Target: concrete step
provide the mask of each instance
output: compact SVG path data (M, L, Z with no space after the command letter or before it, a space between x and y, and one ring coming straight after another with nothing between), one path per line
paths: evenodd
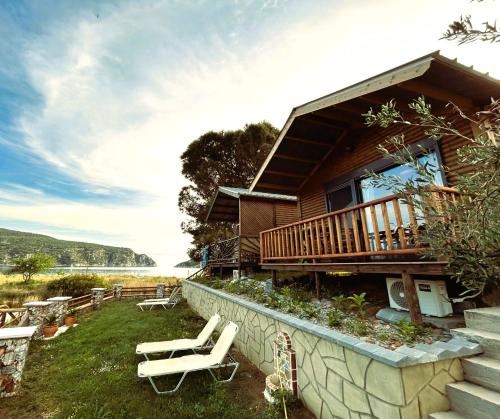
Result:
M469 419L464 416L463 416L456 412L452 411L447 411L445 412L437 412L429 415L429 419Z
M500 307L490 307L488 308L472 309L464 311L465 322L467 327L488 332L495 333L500 333Z
M500 418L500 393L480 386L472 383L464 382L457 382L446 385L447 391L450 402L451 409L470 419L496 419Z
M464 372L465 380L499 392L500 392L500 360L499 360L485 356L477 356L475 357L462 359L462 365Z
M451 330L452 335L456 336L460 336L465 338L471 341L479 343L483 349L485 354L489 357L500 359L500 334L469 328L460 328Z

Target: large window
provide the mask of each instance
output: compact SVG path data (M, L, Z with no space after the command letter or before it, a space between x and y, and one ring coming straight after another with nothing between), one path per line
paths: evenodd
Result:
M382 198L392 194L392 191L382 188L378 188L371 185L372 181L372 177L367 177L360 180L359 184L362 203ZM417 175L416 171L412 167L405 165L401 165L384 170L380 173L390 176L396 176L404 181L414 179ZM437 168L439 165L437 156L435 152L429 154L419 158L419 162L422 164L428 163ZM440 171L437 170L434 181L434 185L443 186L443 179Z
M372 186L372 177L365 177L359 181L359 191L362 202L367 202L379 199L393 194L392 190ZM415 169L406 165L401 165L378 172L391 176L396 176L404 181L411 180L417 176ZM367 227L369 235L369 239L371 250L375 250L375 231L370 215L368 207L366 210ZM401 218L403 223L402 227L409 230L410 222L410 215L406 204L400 203ZM437 154L433 152L418 159L421 164L429 163L434 167L438 168L439 164ZM387 212L390 226L393 231L398 227L396 220L392 202L387 202ZM379 228L384 225L383 217L380 208L376 207L376 213L377 223ZM437 170L433 184L440 186L444 184L441 172ZM423 217L416 208L415 210L418 224L423 226ZM384 248L387 246L385 233L382 233L381 241ZM396 248L400 245L395 237L393 245Z

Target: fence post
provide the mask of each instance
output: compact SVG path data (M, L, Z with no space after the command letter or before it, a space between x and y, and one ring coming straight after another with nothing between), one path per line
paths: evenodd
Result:
M120 299L121 299L122 296L123 284L113 284L113 290L115 298Z
M165 284L157 284L156 287L156 298L165 298Z
M93 288L91 289L93 296L93 308L97 310L98 308L99 310L103 302L104 294L106 290L106 288Z
M45 317L49 315L51 311L51 307L54 303L50 301L35 301L22 304L28 309L28 317L29 325L37 327L36 328L32 338L41 339L42 335L42 328L44 321Z
M23 370L28 351L29 342L37 328L33 326L31 327L22 327L4 328L0 329L0 363L1 367L0 382L0 398L14 396L19 389Z
M68 312L68 306L69 300L73 297L65 296L60 296L56 297L53 297L46 300L50 302L54 302L50 308L51 313L54 313L57 317L57 321L60 326L64 323L64 319Z

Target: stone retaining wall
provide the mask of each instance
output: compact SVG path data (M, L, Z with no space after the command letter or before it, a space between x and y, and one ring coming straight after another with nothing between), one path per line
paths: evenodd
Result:
M451 349L432 348L431 353L410 348L399 352L387 350L327 328L262 306L241 298L189 281L183 281L183 295L195 310L206 319L218 312L225 321L232 320L241 327L234 346L265 374L273 373L273 358L272 343L279 331L286 331L292 338L292 345L296 352L298 373L298 396L308 408L319 418L365 419L369 418L392 419L408 419L427 418L430 413L450 409L444 385L464 379L460 359L451 355ZM480 352L479 346L470 344L470 353ZM419 351L429 356L419 356ZM455 342L448 346L460 346ZM437 350L439 355L431 354Z
M18 390L20 385L23 370L28 351L29 342L32 336L36 332L36 327L16 327L14 328L4 328L0 329L0 398L14 396Z

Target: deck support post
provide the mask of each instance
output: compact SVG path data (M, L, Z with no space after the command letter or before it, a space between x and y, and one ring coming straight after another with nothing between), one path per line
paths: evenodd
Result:
M219 269L219 272L220 280L223 280L223 269L222 264Z
M405 295L408 302L410 314L411 321L418 324L422 324L423 322L422 315L420 310L419 303L415 286L413 275L404 272L401 274L404 286Z
M272 270L272 286L274 290L277 286L277 274L276 270Z
M314 272L315 283L316 293L316 297L319 301L320 299L321 283L320 276L320 272Z

